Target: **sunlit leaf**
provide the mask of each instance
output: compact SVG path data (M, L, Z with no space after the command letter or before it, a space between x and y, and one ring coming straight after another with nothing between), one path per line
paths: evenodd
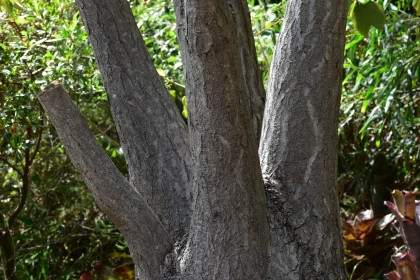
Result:
M385 15L382 7L379 3L372 1L371 1L367 3L366 2L365 6L367 10L367 14L370 15L371 22L371 26L372 25L378 29L382 29L384 28L385 20Z
M183 107L182 116L187 119L188 118L187 103L187 99L185 95L183 98L182 96L182 101Z
M413 0L412 5L416 11L416 13L419 17L420 15L420 0Z
M166 74L164 70L160 68L157 68L156 71L158 72L159 76L164 77L166 76Z
M364 4L361 4L356 1L351 6L350 10L350 14L352 18L352 20L356 28L362 35L367 36L368 33L371 25L371 22L367 13L367 10Z
M4 10L8 13L11 14L13 11L13 5L12 1L8 0L0 0L0 9Z
M362 35L367 36L370 28L372 25L378 29L383 29L385 22L385 15L382 6L376 2L372 1L362 4L356 1L351 5L350 10L350 15L354 24L356 28Z

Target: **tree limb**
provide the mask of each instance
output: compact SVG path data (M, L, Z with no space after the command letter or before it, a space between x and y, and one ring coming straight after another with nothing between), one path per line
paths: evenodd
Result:
M184 273L181 279L196 279L203 275L208 279L266 279L266 270L268 231L266 220L265 198L257 153L257 146L241 61L239 53L238 31L235 24L236 19L227 1L180 0L174 1L177 18L177 28L186 82L186 90L188 101L188 118L193 162L194 196L192 224L185 256L181 269Z
M323 279L338 280L347 278L342 260L343 258L337 187L337 173L338 117L342 78L342 68L344 57L345 29L348 4L346 0L287 1L286 13L279 38L276 45L271 68L260 146L260 161L269 203L268 214L270 229L270 253L268 275L268 279Z
M190 171L191 162L186 125L170 95L166 89L151 60L133 16L127 0L104 1L100 0L76 0L82 18L89 35L90 40L103 80L123 152L129 169L130 181L134 188L141 193L147 202L160 218L165 228L170 234L173 239L185 233L189 227L191 198Z
M22 176L22 185L19 203L17 207L10 216L8 220L8 228L11 229L17 217L23 209L24 206L29 192L29 174L31 162L30 149L28 146L25 150L25 154L24 155L25 161ZM28 135L27 138L30 139L30 135ZM31 128L30 127L26 130L30 130Z
M246 0L228 0L232 13L234 16L238 41L238 46L241 62L241 68L243 73L246 93L248 97L252 118L252 122L257 141L260 139L264 109L264 103L263 98L265 97L265 93L261 75L259 68L252 29L250 15L248 5Z
M142 279L159 279L160 266L166 254L172 245L172 241L156 215L139 193L130 185L108 157L89 129L83 117L64 89L57 82L47 88L39 96L40 101L57 131L64 145L71 160L81 174L99 206L114 222L128 242L133 259L136 264L142 264L141 267L137 267Z

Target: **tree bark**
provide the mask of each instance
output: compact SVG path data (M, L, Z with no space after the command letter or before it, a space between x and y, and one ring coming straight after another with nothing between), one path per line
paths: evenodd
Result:
M265 93L261 74L259 69L255 45L254 38L252 30L251 21L248 5L246 0L228 0L230 10L234 18L238 42L241 69L244 77L245 89L249 102L254 130L258 142L260 139L264 109L264 103Z
M184 68L189 115L187 128L152 64L127 2L123 0L77 0L104 82L130 174L130 183L120 174L96 141L74 105L61 87L55 85L39 97L57 130L73 162L81 173L99 205L116 224L126 238L137 269L136 279L345 279L336 183L338 110L340 96L347 0L289 0L285 19L273 60L258 156L258 144L263 92L250 25L250 19L245 0L174 0L177 19L178 36Z
M338 116L340 97L347 8L348 3L344 0L295 0L288 2L286 13L272 63L260 147L261 166L269 203L268 211L270 228L270 259L268 271L268 279L347 279L343 263L343 254L337 190L337 172Z
M96 202L104 212L116 225L127 241L134 261L139 279L159 279L161 267L165 256L172 247L173 242L156 215L143 198L127 181L115 166L97 141L87 125L85 120L60 84L55 83L38 96L41 103L57 131L63 143L72 162L83 177Z
M177 108L152 63L127 1L123 0L104 1L100 0L76 0L84 23L88 32L90 41L100 70L121 144L129 170L130 182L143 196L151 207L155 211L172 238L177 238L188 230L190 218L191 197L190 172L191 161L188 142L187 128Z
M186 81L186 88L189 116L188 120L193 163L193 212L191 229L181 265L182 279L266 279L268 230L266 217L264 189L258 159L256 138L251 119L252 115L244 75L238 37L238 31L235 24L235 15L226 1L198 1L175 1L178 26L178 36Z

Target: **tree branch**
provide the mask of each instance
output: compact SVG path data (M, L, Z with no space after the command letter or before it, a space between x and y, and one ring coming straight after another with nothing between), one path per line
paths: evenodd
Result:
M206 279L236 279L239 274L242 279L266 279L266 269L268 234L266 219L265 199L257 152L257 146L242 65L241 57L239 53L238 29L235 23L236 17L225 0L206 1L200 0L174 0L177 19L178 36L186 81L186 91L188 99L188 118L193 161L194 197L192 223L187 246L183 270L183 279L197 279L197 275L206 275Z
M19 169L17 166L9 162L5 157L1 156L0 155L0 160L7 164L10 167L16 172L18 173L18 175L22 177L23 175L22 171L20 170Z
M29 174L31 162L30 153L30 147L25 148L25 160L24 167L22 175L22 185L19 203L17 207L10 216L8 220L8 228L11 229L17 217L23 209L24 206L26 201L29 190ZM28 139L32 138L31 137L29 133L27 135L27 139ZM27 130L29 131L31 129L30 126Z
M31 157L30 157L29 161L29 165L32 165L33 162L36 157L37 154L39 150L41 141L42 139L43 131L43 127L40 127L40 128L38 132L38 136L36 145ZM41 112L42 117L43 119L43 112Z
M88 32L90 41L101 73L122 148L129 168L130 182L142 195L160 218L165 228L170 234L174 238L185 233L189 226L191 197L190 184L190 169L191 163L186 126L176 106L153 65L131 11L128 1L124 0L107 1L99 0L76 0L84 23Z
M128 183L103 150L88 127L83 117L64 89L57 82L45 89L43 93L38 96L41 103L55 127L64 145L71 160L81 174L99 206L114 222L128 242L133 259L136 264L143 264L137 268L140 272L142 279L159 279L160 266L166 254L171 247L172 241L156 215L139 193Z
M238 43L238 47L241 61L241 67L244 78L246 94L247 94L252 116L252 122L257 141L259 141L261 133L262 124L264 109L264 103L263 98L265 97L265 93L261 74L259 69L253 33L252 31L251 20L248 5L246 0L227 0L231 8L231 11L234 16L236 27Z
M346 0L296 0L287 2L286 14L276 46L270 73L259 153L268 201L268 216L270 227L270 250L268 279L329 279L333 280L346 279L345 268L342 261L343 257L337 187L337 173L338 117L341 88L342 67L344 58L345 29L348 4Z

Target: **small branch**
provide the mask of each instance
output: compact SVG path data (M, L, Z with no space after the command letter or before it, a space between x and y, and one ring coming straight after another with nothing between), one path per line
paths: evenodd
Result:
M33 153L29 160L29 165L33 165L32 164L38 152L40 147L40 143L42 139L43 131L43 127L41 127L38 133L38 136L36 145Z
M259 37L258 38L258 43L261 49L261 52L264 58L265 66L266 66L268 75L270 75L270 64L267 57L266 58L265 50L263 46Z
M20 171L18 167L15 165L9 162L5 157L1 156L0 155L0 160L7 164L10 167L16 172L17 172L19 176L23 177L23 175L22 171Z
M191 162L188 133L185 123L176 105L166 88L155 68L151 59L132 13L129 3L125 0L106 1L100 0L76 0L80 15L86 27L95 57L105 86L120 144L126 160L129 170L131 184L137 191L143 195L152 209L161 219L163 225L174 239L189 230L190 221L191 187Z
M279 19L270 26L270 28L265 28L259 31L254 33L254 34L252 35L257 36L268 30L270 30L271 32L272 27L273 27L283 22L283 18L282 18L280 19Z
M82 113L81 113L86 120L103 136L113 144L113 146L119 148L120 146L120 144L119 143L115 141L111 138L103 131L92 121L86 116Z
M142 266L138 268L145 279L157 279L160 277L156 273L160 271L160 265L172 245L172 241L154 212L140 194L136 192L114 165L91 132L85 120L62 86L55 81L38 97L54 126L67 151L72 162L81 174L100 208L111 218L128 242L134 261Z
M11 215L8 220L8 226L9 230L11 229L16 219L23 209L24 206L26 201L27 195L29 191L29 169L31 164L30 163L30 149L29 147L25 149L25 158L24 171L22 175L22 185L21 192L20 201L17 207ZM30 134L28 134L27 138L30 138ZM30 130L30 127L27 129Z

